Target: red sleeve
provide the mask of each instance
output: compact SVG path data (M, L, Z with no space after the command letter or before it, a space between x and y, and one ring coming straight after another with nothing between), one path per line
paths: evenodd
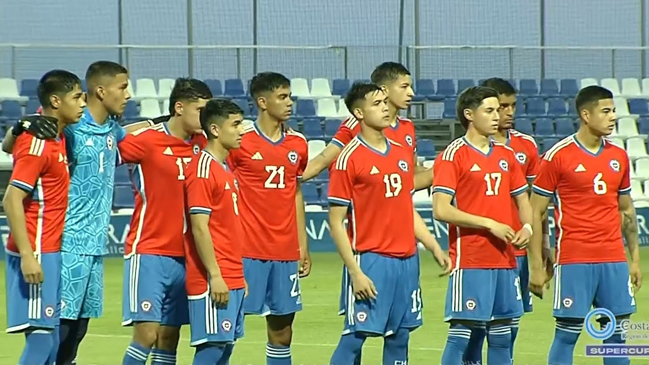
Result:
M205 214L210 215L212 211L212 207L213 195L221 192L222 191L215 186L215 179L209 175L215 173L208 168L201 168L201 162L208 159L199 159L199 161L194 167L194 171L191 171L186 181L187 201L188 210L190 214Z
M458 163L456 159L457 157L455 153L449 153L452 151L445 150L435 158L433 170L434 174L433 181L433 193L438 192L448 194L454 197L456 190L459 177L459 170Z
M523 172L517 160L513 151L508 150L509 158L509 163L511 167L510 180L510 195L513 197L521 194L526 192L528 188L527 181Z
M144 128L126 135L118 144L119 153L122 161L128 163L140 163L146 154L147 146L151 144L149 142L153 135L152 133L160 133L149 128Z
M628 156L625 152L623 158L621 158L621 170L623 174L618 191L618 195L626 195L631 193L631 186L630 171L629 160Z
M353 190L354 176L354 167L353 162L348 159L343 159L345 160L336 161L333 168L330 173L330 177L328 194L328 198L330 205L339 205L348 206L351 202Z
M225 162L227 166L230 171L235 171L237 167L237 164L238 158L240 154L240 148L236 148L238 149L231 149L229 152Z
M537 175L532 188L534 193L547 197L551 197L554 193L558 184L560 171L559 164L556 154L552 154L552 161L545 158L541 160Z
M35 137L27 133L24 133L18 137L14 145L13 152L14 165L10 180L10 184L31 194L48 161L48 157L46 153L46 141Z
M341 148L345 146L357 135L360 128L360 123L354 117L350 117L343 122L334 136L330 142Z
M308 153L308 146L306 141L301 141L301 146L299 156L299 162L297 174L298 176L298 180L301 180L303 172L304 172L307 166L309 158Z
M538 150L535 145L530 143L528 155L530 160L527 166L526 177L529 182L533 182L538 174L539 167L540 163L540 158L538 154Z

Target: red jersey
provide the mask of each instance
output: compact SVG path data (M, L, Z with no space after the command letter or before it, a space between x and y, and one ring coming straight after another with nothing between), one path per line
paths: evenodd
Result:
M253 124L245 128L240 148L231 151L226 162L240 184L240 195L239 206L244 232L243 257L262 260L297 261L300 257L295 197L302 174L308 162L308 143L302 134L291 131L284 131L281 139L276 142L270 140Z
M390 126L384 129L384 135L388 138L406 147L406 146L412 149L412 155L416 152L415 128L414 124L411 120L397 116L397 120L395 126ZM360 133L361 127L360 123L353 115L344 120L336 133L330 142L341 148L348 144L353 138Z
M556 232L555 256L557 264L621 262L626 262L626 256L622 237L618 198L623 194L631 193L629 159L625 150L604 139L598 153L594 154L583 148L574 135L562 140L545 153L540 168L538 176L534 182L533 191L541 196L554 197Z
M533 182L537 175L540 162L538 152L538 147L533 137L511 129L508 136L507 145L514 151L516 159L524 175L529 183ZM512 200L512 214L513 214L511 227L516 231L522 230L522 224L520 220L518 208L513 198ZM525 249L515 249L515 256L525 256L527 253Z
M414 255L416 251L414 228L412 195L414 191L414 176L412 160L412 150L388 139L388 146L386 152L380 152L367 145L360 135L352 139L340 153L330 175L328 198L331 204L352 206L351 218L348 224L352 227L350 239L354 252L371 252L394 257L408 257Z
M27 133L23 133L16 139L13 150L13 169L10 181L11 185L25 191L29 194L23 201L27 234L35 254L59 252L64 227L66 211L68 206L68 192L70 179L64 138L57 140L47 140L38 139ZM9 253L20 254L10 232L6 248Z
M186 225L184 214L184 192L183 187L186 176L186 167L195 155L204 147L206 140L203 135L195 135L189 143L170 134L165 122L128 134L118 145L121 159L125 162L137 164L132 172L135 191L135 207L125 245L125 257L135 254L142 254L184 257L183 239Z
M467 213L488 218L504 224L512 225L512 197L526 192L527 184L512 149L500 143L492 142L489 153L483 153L471 145L463 136L453 142L435 159L433 189L433 193L444 193L454 196L455 206L460 210ZM449 253L455 269L481 269L516 268L516 262L513 246L499 239L486 230L460 227L449 223Z
M238 192L237 182L232 174L214 157L208 151L203 151L187 166L187 179L185 183L185 190L186 214L209 214L209 229L216 258L223 278L230 290L245 288L241 248L243 230L237 206ZM189 296L199 296L209 292L207 273L198 254L191 227L191 219L189 225L186 235L185 245L186 263L186 288Z

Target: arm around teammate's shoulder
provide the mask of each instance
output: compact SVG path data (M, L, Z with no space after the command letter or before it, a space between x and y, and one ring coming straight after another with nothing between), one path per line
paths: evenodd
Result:
M336 158L341 151L341 147L333 143L329 143L322 152L308 162L307 166L302 176L302 181L307 181L314 178L329 166Z

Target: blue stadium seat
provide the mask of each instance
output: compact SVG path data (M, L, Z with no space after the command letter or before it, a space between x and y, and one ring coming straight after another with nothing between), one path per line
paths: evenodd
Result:
M115 172L115 178L114 182L115 186L122 185L131 185L130 173L129 170L128 165L121 165L116 167Z
M246 97L242 80L237 78L238 79L226 79L224 83L224 96L233 97Z
M6 100L1 103L1 114L4 119L20 119L23 114L22 109L18 101Z
M28 97L33 98L37 97L37 92L38 84L39 80L33 79L23 79L21 82L20 94L23 96L27 96Z
M251 110L247 97L246 99L242 98L234 98L233 97L232 102L236 103L242 110L244 115L246 116L251 114Z
M304 117L315 117L316 115L316 109L315 104L313 100L309 100L299 99L301 100L297 100L295 108L295 113L297 116Z
M6 135L6 129L2 128L0 128L0 140L4 139L4 138Z
M36 99L34 99L30 98L27 103L26 106L25 110L25 114L35 114L40 106L40 102Z
M350 80L346 79L334 79L332 83L332 94L338 96L342 96L346 95L349 90L351 86Z
M126 209L130 208L130 209L134 208L135 199L134 198L134 193L132 187L128 186L115 186L114 190L114 194L113 207L117 209Z
M518 106L516 107L514 115L515 119L517 119L520 117L524 117L525 115L525 104L522 102L521 102L517 104Z
M326 119L324 123L324 136L328 138L332 138L335 135L339 128L341 124L341 120L335 119Z
M292 118L290 119L288 119L285 123L286 125L295 131L299 131L299 127L298 122L296 119Z
M314 178L314 182L317 183L327 183L329 180L329 170L327 169L325 169L318 175Z
M548 108L547 115L555 118L564 116L568 115L567 105L566 104L565 99L561 98L549 98L548 101Z
M579 115L578 114L576 110L575 99L573 98L568 98L567 100L566 98L566 103L568 106L568 115L575 118Z
M434 83L432 79L419 79L416 83L415 93L417 97L429 99L435 99L435 92Z
M509 79L508 81L510 84L510 85L516 90L517 94L519 89L515 79Z
M456 99L445 99L444 102L444 106L442 118L445 119L456 119L456 114L457 114L455 109L456 107Z
M573 123L573 119L569 118L560 118L556 120L555 125L555 131L557 136L561 137L565 137L567 136L575 133L575 127Z
M545 153L546 152L560 140L556 138L544 138L541 145L541 153Z
M459 79L458 82L457 94L461 94L460 93L468 88L475 86L475 83L473 79Z
M83 92L87 92L87 83L85 79L81 79L81 87Z
M221 81L217 79L205 79L204 81L211 91L214 97L221 96L223 95L223 91Z
M249 118L256 119L258 115L258 108L256 104L253 101L252 106L250 109L250 113L249 115L245 115Z
M552 119L546 118L539 118L535 120L535 135L541 137L550 137L555 135L554 126Z
M534 135L533 126L531 120L527 118L516 118L515 121L515 129L520 132L526 134L530 135Z
M518 93L524 96L529 96L538 95L539 91L536 80L532 79L520 79L519 91Z
M436 95L439 97L451 97L456 95L456 92L455 85L452 79L439 79L438 81L437 79L437 84Z
M637 120L638 130L639 134L643 134L648 135L649 133L649 117L642 117Z
M323 183L320 189L320 195L323 207L328 205L328 192L329 184L327 183L324 184Z
M307 205L322 205L322 200L321 202L320 196L317 189L317 186L313 183L306 182L300 185L302 190L304 200Z
M320 120L315 118L308 118L303 120L302 132L307 139L322 139L324 136Z
M576 79L562 79L560 82L560 94L566 97L573 97L578 93L579 89L579 87Z
M629 112L632 114L637 114L642 116L649 115L649 104L648 104L646 99L628 99Z
M544 116L546 113L546 105L544 99L536 97L526 99L526 103L525 114L529 116Z
M434 143L432 140L428 139L419 139L417 142L417 155L424 158L428 159L432 159L436 156L436 152Z
M133 100L129 100L126 104L123 115L123 118L127 120L135 119L139 119L139 113L138 106L137 102ZM164 115L165 114L169 111L163 111Z
M558 96L559 94L559 87L556 79L542 79L540 85L540 95L544 96L545 97L551 97Z
M363 83L368 84L366 83L371 83L371 80L369 79L357 79L353 82L356 83Z

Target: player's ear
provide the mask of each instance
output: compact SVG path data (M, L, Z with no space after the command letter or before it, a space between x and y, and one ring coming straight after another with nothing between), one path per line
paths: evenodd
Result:
M380 88L387 97L388 94L388 90L387 85L380 85Z
M183 105L180 101L176 101L174 105L174 107L175 115L182 116L183 112Z
M95 94L99 100L103 100L105 97L106 92L103 86L97 86L95 89Z
M363 118L363 113L361 109L362 108L353 108L352 113L353 116L358 120L362 120Z
M463 114L465 118L469 121L473 121L473 110L469 108L465 108L463 111Z
M219 128L217 124L211 124L210 128L210 132L214 138L218 138L219 134Z
M53 109L58 109L61 105L61 100L59 96L57 95L51 95L50 98L50 104Z
M267 105L266 98L261 96L258 96L256 100L258 107L258 109L262 110L266 110L267 109Z

